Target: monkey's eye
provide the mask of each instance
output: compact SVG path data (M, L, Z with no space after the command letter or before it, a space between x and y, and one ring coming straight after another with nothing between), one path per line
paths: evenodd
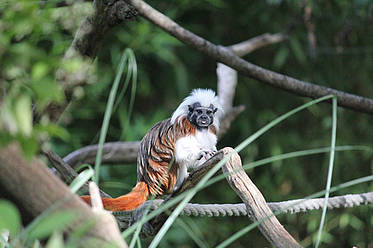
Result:
M212 113L212 111L211 110L207 110L206 113L207 115L211 115Z
M196 110L196 111L199 115L202 114L202 110Z

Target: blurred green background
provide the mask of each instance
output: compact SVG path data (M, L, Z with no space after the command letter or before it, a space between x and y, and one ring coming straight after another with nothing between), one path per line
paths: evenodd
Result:
M106 38L94 63L86 85L75 89L72 102L56 125L41 117L39 122L33 125L30 118L32 111L40 113L49 101L60 101L64 98L62 87L55 82L56 69L60 67L78 68L77 61L62 65L63 54L71 43L75 32L91 8L91 3L77 3L68 7L55 8L55 1L44 5L37 1L0 1L0 68L1 104L0 143L15 139L22 143L26 154L34 154L40 145L63 156L84 146L97 143L106 103L122 51L126 48L134 49L138 67L138 83L134 108L127 129L128 106L131 93L127 92L119 107L113 114L106 141L138 141L154 123L170 116L182 99L195 87L216 89L216 62L180 42L140 17L115 27ZM231 45L264 33L276 33L290 30L288 40L253 52L244 58L253 63L296 78L371 98L373 94L373 2L368 0L302 1L289 0L241 1L206 0L202 1L180 0L176 1L149 1L150 4L189 30L217 44ZM322 103L292 117L266 133L240 153L243 163L292 151L329 146L331 130L331 105ZM301 198L325 188L329 155L323 154L276 162L247 172L268 201L278 201ZM278 116L310 100L271 87L239 74L235 105L245 105L246 109L232 124L230 129L218 144L218 148L237 145L248 136ZM328 211L322 247L373 247L373 206L362 206L357 208ZM209 247L213 247L249 224L247 217L181 217ZM337 145L371 145L373 116L340 108L338 114ZM348 151L337 152L332 185L373 174L372 153ZM313 246L321 215L321 210L308 213L279 216L279 220L293 236L305 246ZM104 190L114 196L126 193L136 183L136 165L102 166L100 183ZM200 203L237 203L241 201L224 180L199 193L192 201ZM198 247L181 226L175 223L159 247ZM236 241L231 247L266 247L268 243L256 229ZM312 8L312 23L315 29L316 49L314 54L308 39L304 15L305 4ZM333 195L373 191L371 183L342 190ZM144 240L143 245L148 244L149 240Z

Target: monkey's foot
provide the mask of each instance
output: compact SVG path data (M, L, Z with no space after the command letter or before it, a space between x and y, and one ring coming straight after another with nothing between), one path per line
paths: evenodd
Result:
M201 156L197 161L197 167L201 165L211 158L212 157L213 157L216 152L217 151L209 150L203 150L205 151L201 151Z

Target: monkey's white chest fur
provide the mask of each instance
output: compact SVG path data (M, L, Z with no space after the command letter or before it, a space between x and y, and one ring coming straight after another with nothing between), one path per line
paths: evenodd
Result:
M202 163L206 160L206 155L216 151L217 136L206 129L206 130L199 131L197 130L195 135L191 135L178 139L176 142L175 162L179 163L179 168L177 181L175 187L175 189L179 188L185 179L188 175L188 168L194 168Z

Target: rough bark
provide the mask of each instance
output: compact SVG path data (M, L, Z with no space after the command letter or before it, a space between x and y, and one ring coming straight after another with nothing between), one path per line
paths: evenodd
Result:
M28 215L29 219L35 218L45 211L53 207L55 211L67 209L74 211L77 217L75 222L71 227L72 231L81 224L90 219L95 220L95 223L85 236L87 238L94 238L94 243L90 242L90 239L86 239L86 242L79 244L84 247L101 247L105 244L111 243L121 247L125 247L122 237L106 230L107 221L103 220L93 213L87 204L86 204L76 195L71 193L70 189L54 175L50 171L46 166L41 163L38 159L34 158L29 161L25 160L19 145L12 143L5 147L0 149L0 190L2 194L10 196L10 199L15 201L16 205L27 212L22 213Z
M259 221L259 229L269 242L276 247L301 247L279 222L268 206L263 196L259 190L247 175L243 169L240 157L236 151L232 148L225 148L223 149L225 156L232 154L229 160L222 168L223 172L226 174L226 178L232 188L245 204L247 209L249 218L254 222Z

